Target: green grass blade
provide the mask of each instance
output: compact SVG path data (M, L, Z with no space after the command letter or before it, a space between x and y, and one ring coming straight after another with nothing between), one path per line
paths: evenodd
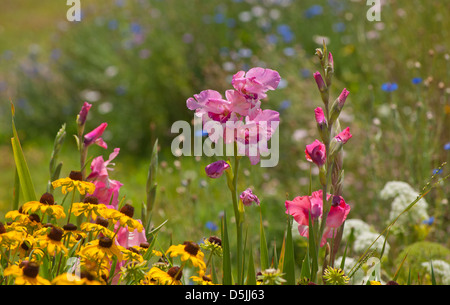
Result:
M433 266L432 261L431 259L430 261L431 273L431 277L432 285L437 285L437 284L436 280Z
M404 263L405 262L408 255L408 253L406 253L406 254L399 266L396 271L393 278L393 281L396 281L399 275L399 272Z
M252 248L250 245L250 250L248 266L247 273L247 280L246 284L249 285L256 285L256 273L254 265L253 252Z
M226 213L224 213L224 215L222 219L222 227L221 225L222 231L222 237L223 261L223 267L222 284L225 285L232 285L231 263L231 257L229 243L228 231L227 226Z
M289 285L295 285L295 266L294 251L292 235L292 221L291 216L288 216L287 221L287 226L285 250L284 260L283 271L285 274L286 284Z
M13 150L13 154L18 175L20 182L20 189L23 196L23 200L26 202L31 201L36 201L37 199L34 187L28 167L26 160L21 147L17 131L15 126L14 119L14 107L11 103L12 113L12 121L13 137L11 140Z
M261 209L260 207L260 258L261 270L265 270L269 268L269 257L267 243L263 225Z

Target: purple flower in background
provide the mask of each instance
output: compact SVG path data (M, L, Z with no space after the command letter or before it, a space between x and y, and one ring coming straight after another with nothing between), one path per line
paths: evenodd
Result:
M450 142L449 142L444 145L444 150L450 150Z
M249 206L253 204L251 203L254 203L259 206L260 204L260 202L258 198L252 191L250 188L247 188L246 190L241 193L240 198L242 202L245 206Z
M205 167L205 171L208 177L213 178L217 178L221 177L225 170L226 170L231 167L230 166L227 162L223 160L219 160L210 164Z

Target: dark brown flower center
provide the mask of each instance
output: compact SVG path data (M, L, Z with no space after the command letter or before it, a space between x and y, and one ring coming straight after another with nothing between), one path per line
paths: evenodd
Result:
M69 178L73 180L82 181L83 181L82 173L79 171L71 171L69 175Z
M134 207L129 204L125 204L120 210L120 212L131 218L133 217L134 213Z
M215 244L219 246L221 246L222 243L221 239L216 236L213 236L209 237L208 241L211 243Z
M181 271L179 266L175 266L171 268L167 271L167 272L170 276L176 280L180 280L182 276L182 271Z
M0 222L0 234L2 234L6 233L6 229L3 223Z
M91 272L84 270L80 272L80 278L85 278L90 281L92 281L96 278L94 276Z
M185 245L184 249L185 251L193 256L196 256L198 252L200 247L195 243L191 242L184 242L183 244Z
M141 248L146 248L146 249L150 247L148 246L150 246L148 242L144 242L140 243L140 245Z
M33 262L28 262L23 268L23 275L24 275L31 278L36 278L39 272L39 266L37 263Z
M47 234L48 238L54 241L58 241L57 242L61 241L63 234L63 230L59 228L55 227L52 227L51 231Z
M99 203L98 198L94 196L87 196L86 198L85 196L84 203L97 204Z
M105 237L100 237L99 240L99 246L105 248L110 248L112 246L113 242L111 238Z
M63 228L64 230L69 231L75 231L77 230L77 226L75 224L69 223L63 226Z
M39 215L35 214L30 214L28 218L29 218L30 221L34 221L38 223L41 221Z
M95 223L102 226L107 228L109 224L107 219L106 219L102 217L98 217L97 216L96 221Z
M55 204L54 197L51 193L45 193L41 196L40 201L40 203L51 205Z
M22 242L20 246L21 248L22 249L26 251L28 251L30 248L30 244L28 242L24 241L25 242Z

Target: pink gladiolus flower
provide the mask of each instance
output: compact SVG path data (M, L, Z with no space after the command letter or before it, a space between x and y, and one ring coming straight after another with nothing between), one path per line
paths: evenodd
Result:
M240 194L240 198L242 202L245 206L250 206L253 202L257 205L259 206L260 204L260 202L258 198L255 194L253 194L251 189L249 188L248 188Z
M305 154L306 159L311 162L315 163L316 165L320 167L324 165L326 161L326 148L324 144L323 143L316 139L312 144L306 145Z
M323 110L321 107L317 107L314 111L315 113L315 117L317 124L322 125L325 123L326 123L326 121Z
M110 167L108 167L113 159L118 155L120 150L119 148L115 148L113 153L110 154L108 160L104 161L103 157L101 156L94 158L91 164L91 172L86 180L92 182L96 187L94 193L90 194L98 198L99 202L107 205L111 205L117 209L119 201L119 189L124 185L118 181L110 179L108 171L114 170Z
M339 96L338 99L338 104L340 109L342 109L348 96L350 92L349 92L345 87Z
M312 192L312 196L300 196L296 197L291 201L285 201L286 213L292 215L298 224L298 229L301 236L308 237L309 235L309 214L313 220L322 217L323 207L323 195L322 190ZM332 206L327 216L325 230L320 243L321 248L326 243L326 239L334 237L337 229L342 225L350 211L350 207L341 196L333 196ZM333 195L327 194L327 201Z
M205 167L205 171L208 177L213 178L217 178L221 177L225 170L229 169L231 167L230 166L227 162L223 160L219 160L219 161L214 162Z
M190 98L186 101L188 109L195 110L198 117L202 117L203 121L213 120L221 123L225 123L230 117L232 110L232 106L231 102L224 100L219 92L212 90L205 90L197 94Z
M143 229L140 233L136 228L134 231L130 232L128 226L124 225L126 226L120 228L117 234L117 241L119 245L127 249L130 247L139 247L141 243L147 242L146 236L145 233L145 229ZM115 225L115 231L117 230L120 225L119 221ZM142 224L142 222L139 218L137 221Z
M105 130L107 126L107 123L103 123L89 133L84 136L84 144L86 147L89 146L94 143L105 149L107 148L107 145L101 137Z
M324 92L322 91L326 90L326 85L321 74L318 71L313 74L314 78L319 89L319 91Z
M274 70L256 67L251 69L246 72L240 71L235 74L232 79L232 84L235 89L247 98L257 100L266 98L266 92L269 90L275 90L278 86L281 78L278 72Z
M236 137L237 146L239 154L248 156L252 165L257 164L260 160L260 152L268 152L268 142L278 127L280 121L278 112L273 110L268 109L262 110L260 109L253 120L246 116L245 124L244 122L238 122L237 126Z
M77 120L78 125L84 125L87 118L88 113L90 109L92 106L93 105L86 102L85 101L80 112L79 113Z
M343 142L341 143L344 144L352 137L352 134L350 132L349 127L348 127L345 129L336 136L335 135L335 139L339 142Z

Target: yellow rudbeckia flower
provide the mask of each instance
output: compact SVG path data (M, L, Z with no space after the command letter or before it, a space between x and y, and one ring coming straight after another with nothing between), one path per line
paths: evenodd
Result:
M100 215L101 213L104 218L111 219L115 223L119 222L121 226L127 225L129 232L133 232L136 228L138 232L142 232L144 228L142 224L137 220L132 218L134 214L134 207L128 204L127 204L122 207L120 211L113 209L109 208L99 211Z
M166 272L162 270L157 267L152 267L145 277L146 278L145 282L149 284L170 285L182 285L181 280L180 282L182 275L182 270L179 266L175 266L171 268Z
M93 183L82 180L81 172L77 171L72 171L68 177L59 179L52 182L53 188L62 187L62 193L65 194L72 191L75 188L77 188L80 194L83 195L87 193L93 194L95 190L95 186Z
M190 260L193 266L198 267L203 270L206 269L206 265L204 261L204 253L200 251L200 247L194 242L187 241L182 244L170 246L166 252L166 256L170 252L170 257L181 256L181 260L184 261Z
M122 254L118 246L114 243L113 239L106 237L101 237L98 239L90 242L79 251L79 255L85 256L96 259L100 259L101 261L108 260L112 260L112 257L116 256L119 262L123 260Z
M50 285L50 281L47 280L39 276L39 264L35 262L27 262L23 268L16 265L12 265L4 270L4 276L11 276L15 277L15 285Z

